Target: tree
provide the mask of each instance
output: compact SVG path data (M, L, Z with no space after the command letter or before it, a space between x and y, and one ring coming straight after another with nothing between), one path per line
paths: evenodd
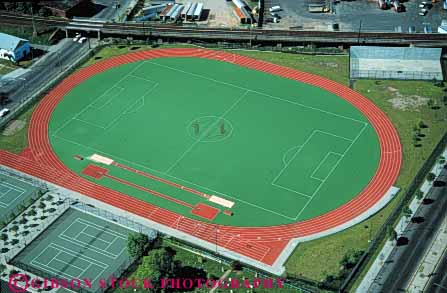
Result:
M4 264L0 264L0 273L2 273L7 270L5 269L7 268Z
M413 212L408 206L406 206L403 211L403 213L406 218L410 218L412 216Z
M433 182L436 178L436 174L435 174L431 172L427 175L427 179L429 182Z
M10 230L14 232L16 234L19 229L19 226L15 225L11 227Z
M428 126L424 121L420 120L418 124L419 128L427 128Z
M397 233L392 225L389 225L387 228L388 239L391 241L396 240L397 240Z
M429 99L427 103L427 106L431 108L434 106L434 100L433 99Z
M242 264L238 261L236 260L231 262L231 266L232 270L239 271L242 269Z
M166 278L173 276L174 265L174 254L166 249L161 248L159 249L151 250L148 255L142 258L142 262L135 273L135 278L145 279L152 279L152 284L158 284L158 281L161 277Z
M149 240L147 235L140 233L132 233L128 235L127 244L127 250L130 256L133 257L141 257L143 254L145 249L149 243Z
M419 190L416 192L416 197L419 201L420 200L422 199L424 194L423 191Z

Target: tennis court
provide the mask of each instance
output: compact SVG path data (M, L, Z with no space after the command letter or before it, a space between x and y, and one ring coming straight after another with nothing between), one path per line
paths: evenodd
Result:
M38 272L42 272L47 275L70 280L77 279L89 279L93 285L93 290L97 289L99 280L106 278L112 275L116 276L117 272L125 268L124 265L129 263L130 259L127 254L126 248L127 236L130 231L122 227L104 220L70 208L65 214L54 223L13 260L20 268L21 263L31 267Z
M91 181L186 216L220 224L240 226L266 226L291 223L317 217L350 201L368 185L377 170L380 156L379 140L373 127L358 109L336 95L314 86L225 62L200 58L187 58L171 57L135 62L115 67L91 77L71 90L60 102L52 115L49 127L49 138L54 151L67 167Z
M27 200L33 196L37 196L37 188L27 182L21 180L8 174L4 173L0 173L0 221L6 220L9 215L14 212L17 214L18 211L17 208L20 204L26 204L26 200Z

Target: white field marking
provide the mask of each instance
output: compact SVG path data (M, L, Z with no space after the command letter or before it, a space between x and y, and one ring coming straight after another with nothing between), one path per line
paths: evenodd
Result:
M202 189L207 190L211 193L233 199L236 201L246 204L271 213L282 217L291 220L295 220L295 219L277 212L264 208L252 203L243 200L212 189L190 181L168 174L164 174L164 173L160 171L146 166L120 157L100 150L62 137L53 134L52 136L72 144L92 150L98 153L101 153L105 155L113 157L119 160L119 161L129 163L144 169L160 174L165 175L173 179L189 184L189 185L198 187ZM158 209L153 212L154 214Z
M65 272L57 271L53 268L41 263L37 261L32 261L29 263L37 267L41 270L46 271L52 274L57 276L60 275L65 277L70 280L76 279L77 277L78 276L73 276Z
M67 230L69 230L75 223L79 223L78 220L80 218L76 218L75 220L70 223L70 225L59 235L65 235ZM81 230L81 232L85 230L87 227L87 225L85 224L82 224L86 226ZM67 236L70 237L72 236Z
M64 235L58 235L59 239L63 240L75 245L80 246L96 253L102 255L111 259L116 259L121 255L124 250L124 248L118 253L120 254L114 254L107 251L105 251L97 247L93 246L88 243L76 239L72 239Z
M140 102L140 100L143 100L143 104L137 109L139 109L144 106L145 102L144 104L145 97L153 92L159 85L158 83L154 85L147 91L138 98L130 105L124 109L124 111L120 114L105 127L106 130L111 128L123 115L129 114L128 110L129 111L136 103ZM136 110L131 113L134 113L138 110Z
M296 145L298 146L294 146L288 149L284 154L282 160L283 164L286 165L287 163L286 157L288 153L292 150L296 149L296 151L297 151L302 148L302 145Z
M216 121L206 128L201 137L203 137L207 135L210 130L214 127L229 113L238 105L243 98L247 95L248 91L246 91L241 95L240 95L238 99L220 116L219 115L217 120L216 118ZM192 149L201 141L200 136L198 140L197 140L192 144L190 146L164 173L165 174L169 173Z
M69 266L72 268L74 268L78 270L82 271L85 269L70 263L64 260L63 260L56 258L51 261L54 261L59 262ZM51 263L50 261L47 265L50 267L53 267L49 264ZM89 261L88 266L92 265L91 264ZM65 253L63 252L59 252L58 256L61 253Z
M138 76L134 74L132 74L131 77L132 77L144 80L148 82L150 82L154 84L158 84L159 82L154 80L148 79L144 77Z
M114 236L120 237L126 239L127 239L127 235L119 232L117 232L106 227L92 222L83 218L77 218L80 222L89 226L98 228L99 229L108 229L108 231L105 231L106 233L111 234Z
M314 176L315 174L319 169L325 161L326 161L330 154L334 154L340 157L344 155L342 154L341 154L333 152L328 152L326 155L315 169L311 175L310 178L321 181L325 180Z
M85 274L86 271L90 268L92 264L91 263L87 266L88 267L84 269L78 276L80 279L84 273Z
M115 88L118 88L118 91L113 93L113 95L104 103L99 107L95 106L93 106L94 103L88 106L88 108L91 108L97 110L101 110L111 103L120 93L125 90L125 88L117 86L114 86L110 88L105 92L98 98L96 100L104 96L110 91Z
M295 193L299 195L307 198L311 198L311 196L305 193L300 192L290 188L284 187L284 186L273 183L270 185L272 185L279 188Z
M127 114L135 113L145 105L145 97L149 94L153 92L156 87L160 84L157 83L151 88L147 91L141 96L136 99L133 103L129 105L115 118L110 122L107 125L103 126L99 124L85 120L75 117L74 117L70 120L75 121L79 121L81 122L103 130L107 130L111 128L116 121L117 121L123 116ZM140 102L142 103L138 108L131 112L127 111L130 109L134 107L132 106Z
M116 241L117 237L116 237L107 245L109 246L105 247L106 252L108 248ZM104 242L106 242L105 240Z
M88 250L92 251L96 253L104 256L111 259L115 260L121 255L125 248L122 249L119 253L120 254L114 254L106 251L97 247L93 246L86 242L75 239L68 238L67 236L63 235L59 235L58 237L63 240L78 246L80 246Z
M109 229L108 228L103 226L97 225L87 220L77 217L60 235L64 236L65 237L71 238L71 236L67 235L66 236L66 231L71 228L71 226L77 223L85 226L77 235L81 234L82 233L87 235L93 238L96 238L96 236L91 235L85 232L84 232L88 227L99 230L103 233L106 233L115 237L116 238L120 238L124 240L126 240L126 235L120 233ZM102 239L101 239L99 239L105 241L103 242L108 242ZM108 230L103 230L106 229Z
M88 237L96 239L94 240L96 241L100 241L105 243L109 243L110 242L100 238L96 238L96 236L90 234L85 232L81 232L74 238L76 239L82 234L87 235ZM117 237L114 238L114 239L115 240Z
M314 135L317 131L318 130L314 130L308 137L303 144L302 144L300 149L298 150L297 151L287 163L280 171L277 175L272 181L271 184L274 185L275 183L283 173L288 167L290 164L304 148Z
M51 248L55 249L55 248L51 247L51 244L48 246L35 257L30 261L32 262L37 259L43 254L50 248ZM60 253L60 250L56 248L56 251L56 252Z
M343 118L349 120L357 122L363 124L369 124L365 122L351 117L338 114L315 107L309 106L304 104L295 102L282 98L254 90L246 88L230 83L221 81L211 78L198 74L186 71L172 67L164 65L151 61L145 61L145 62L162 67L175 71L201 78L210 81L221 84L245 90L252 92L269 97L273 99L279 100L296 105L301 107L310 109L331 115Z
M6 208L10 206L10 205L21 197L25 192L24 191L20 193L19 193L14 197L16 198L10 199L8 203L1 201L0 204L2 206ZM0 195L0 200L4 200L3 199L3 197L7 195L9 192L13 190L14 189L12 189L7 192L7 193L2 195L1 197ZM15 190L14 190L14 191L18 192Z
M127 108L125 110L122 114L124 115L131 114L135 113L145 105L145 101L148 94L150 94L160 85L159 83L155 83L152 87ZM136 109L130 112L129 109L130 109L137 103L141 101L143 103Z
M359 131L358 135L355 138L340 157L336 163L324 179L317 188L312 195L312 196L300 211L295 218L295 220L299 218L299 217L307 207L314 198L315 196L331 175L345 156L356 142L368 125L369 124L365 124L363 128Z
M58 129L53 132L53 134L56 134L75 118L76 118L83 113L94 103L103 95L101 95L96 98L90 103L86 106L79 112L76 114L70 119L69 119L61 125ZM131 75L144 64L144 62L138 65L116 82L115 83L113 86L108 89L107 89L105 93L111 90L126 78Z
M320 130L318 130L316 131L327 135L332 136L345 140L352 142L354 140L349 138L348 138L338 135L328 132Z
M0 184L2 185L9 188L19 192L25 192L25 189L23 189L14 185L11 184L7 182L3 182L1 183Z
M49 247L50 246L61 251L66 253L67 254L88 262L91 263L92 263L100 267L108 267L108 265L102 262L90 257L83 255L79 255L79 252L77 252L63 246L59 245L55 243L50 243Z
M11 188L4 186L5 187L6 187L6 191L1 193L0 195L0 199L4 196L6 195L11 191L13 190Z
M47 261L47 266L49 264L61 254L61 251L58 251L56 255L48 262Z
M9 177L10 178L16 181L19 181L27 185L28 186L36 187L35 185L23 180L24 179L18 178L16 178L11 176L6 173L5 173L0 170L0 174L3 176Z

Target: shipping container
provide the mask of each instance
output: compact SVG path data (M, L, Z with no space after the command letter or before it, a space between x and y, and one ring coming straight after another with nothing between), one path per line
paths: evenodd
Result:
M190 2L186 3L186 4L183 10L182 9L181 17L182 19L186 19L186 15L192 4L193 3Z
M195 10L193 18L193 20L200 20L203 10L203 3L198 3Z
M191 20L193 19L195 10L197 6L197 3L193 3L188 11L187 13L186 11L186 18L187 20Z

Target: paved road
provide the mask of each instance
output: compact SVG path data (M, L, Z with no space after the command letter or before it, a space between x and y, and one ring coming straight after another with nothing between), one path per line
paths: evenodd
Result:
M447 252L445 252L442 259L433 275L433 276L430 281L426 288L426 292L435 293L447 293Z
M25 100L37 90L47 83L76 60L81 55L88 50L88 43L81 44L74 42L70 39L65 39L58 50L49 52L32 66L30 71L12 80L2 81L2 90L8 91L10 102L5 106L11 109L20 103Z
M95 3L101 5L105 6L105 8L97 14L96 15L91 18L93 19L98 19L114 21L118 21L120 15L122 15L125 11L130 2L130 0L94 0ZM119 8L117 10L116 5L119 4Z
M433 240L441 224L446 216L447 204L447 188L434 187L429 192L427 198L434 200L431 204L422 205L414 216L423 218L423 222L417 223L410 223L402 236L408 239L408 243L395 247L392 252L389 258L375 280L368 292L404 292L410 280L423 257L426 250ZM441 173L442 178L447 178L447 170L445 167Z

